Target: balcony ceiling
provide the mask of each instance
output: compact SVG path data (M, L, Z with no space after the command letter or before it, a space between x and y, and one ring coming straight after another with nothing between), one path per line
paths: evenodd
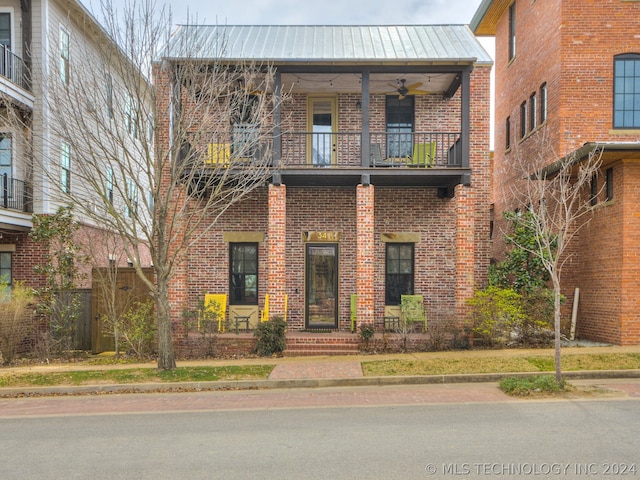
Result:
M410 90L409 94L442 94L448 90L457 75L452 73L416 74L387 73L383 74L371 74L370 79L370 94L398 94L398 89L403 78L407 87L413 86L417 91ZM347 93L361 93L361 75L354 73L345 73L343 74L283 74L282 79L284 91L295 93L317 93L324 94Z

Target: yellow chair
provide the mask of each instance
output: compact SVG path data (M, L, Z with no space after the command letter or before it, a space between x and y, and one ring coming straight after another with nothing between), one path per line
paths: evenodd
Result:
M261 322L265 322L269 320L269 294L266 294L265 297L263 310L261 312Z
M207 157L204 164L219 165L228 166L230 162L230 144L208 144L208 148Z
M285 294L284 297L284 312L283 319L285 323L285 325L287 320L288 302L288 295Z
M218 331L223 333L226 329L226 314L227 294L205 294L204 308L209 311L213 313L216 317L218 321ZM200 325L197 326L200 328Z
M420 167L433 167L435 161L436 149L436 142L427 142L425 143L415 143L413 151L413 155L408 164L409 166Z

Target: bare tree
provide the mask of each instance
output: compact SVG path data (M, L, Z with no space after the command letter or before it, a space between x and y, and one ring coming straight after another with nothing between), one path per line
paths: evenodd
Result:
M117 233L127 257L153 296L158 325L158 368L175 369L169 290L170 281L189 250L214 228L217 220L231 205L244 199L256 188L262 186L272 173L270 148L272 112L281 96L272 94L274 73L268 65L224 63L224 40L218 39L218 57L200 59L205 40L196 37L179 47L180 60L152 61L171 36L171 16L163 9L157 9L152 1L132 0L120 13L109 3L102 3L101 19L104 29L87 28L86 34L97 38L97 42L83 42L71 36L70 45L72 66L68 69L55 54L50 65L57 65L44 80L46 101L56 120L52 125L57 144L50 147L55 153L41 166L59 202L73 205L80 221ZM147 251L156 278L152 282L142 270ZM152 72L155 83L148 80Z
M581 230L591 219L592 208L590 187L601 167L602 149L596 148L583 157L578 156L575 152L558 159L548 142L542 134L538 139L539 147L533 156L525 156L516 151L513 156L513 167L518 173L519 180L515 181L506 193L512 200L507 199L507 205L512 205L520 214L512 216L514 224L523 226L535 235L534 245L518 244L516 238L516 246L530 253L539 259L548 273L553 287L554 297L555 375L558 382L562 382L561 357L561 281L563 268L575 253L571 248L574 240Z

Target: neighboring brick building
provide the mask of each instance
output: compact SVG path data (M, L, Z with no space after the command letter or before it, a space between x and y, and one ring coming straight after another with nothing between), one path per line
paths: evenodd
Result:
M577 329L578 338L622 344L640 344L640 218L638 214L640 175L640 38L637 27L640 16L640 2L632 0L587 1L575 0L541 1L519 0L511 1L483 0L472 21L471 28L479 36L496 36L495 71L496 80L494 197L496 222L495 247L498 257L504 246L499 237L501 213L511 208L504 195L514 178L508 173L515 155L532 156L541 150L543 144L555 153L548 158L549 164L560 157L576 154L584 158L597 144L604 148L602 171L594 192L605 186L594 202L593 217L587 229L582 231L574 247L576 254L563 272L563 289L570 304L575 287L580 289Z
M276 91L292 92L274 115L282 119L269 143L273 153L273 176L248 199L233 205L217 222L207 240L193 249L173 282L171 294L175 331L181 330L180 313L185 306L193 307L205 292L229 295L227 314L232 323L236 315L249 315L254 326L268 294L271 316L284 314L286 296L288 332L319 329L343 333L351 330L351 295L357 294L357 325L370 324L381 332L385 315L397 314L400 293L423 295L429 326L459 325L464 320L467 299L485 283L490 251L489 79L492 61L466 26L251 26L182 26L171 39L178 46L183 38L209 38L212 44L198 53L205 59L217 58L215 38L226 38L226 58L271 64L276 70ZM251 278L243 295L230 286L240 277ZM240 257L258 269L234 271ZM159 141L169 141L167 121ZM235 125L226 125L222 133L228 136ZM169 61L179 66L181 57L170 56ZM170 101L163 97L159 108L166 108ZM179 108L189 108L183 98ZM157 76L156 83L169 81Z

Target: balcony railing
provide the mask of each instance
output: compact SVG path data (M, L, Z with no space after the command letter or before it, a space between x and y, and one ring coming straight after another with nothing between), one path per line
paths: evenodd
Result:
M273 166L280 169L325 167L338 169L400 167L452 168L463 166L462 157L461 132L372 132L369 136L369 149L368 158L363 158L362 145L363 132L316 133L304 132L287 132L282 134L281 157L271 156ZM252 159L262 161L271 149L264 141L249 141L244 137L222 137L218 134L190 143L183 157L195 155L191 158L204 158L204 165L213 166L227 165L234 159L246 162Z
M362 132L316 133L304 132L282 133L282 159L279 167L330 167L341 168L369 166L373 168L388 167L420 167L449 168L462 166L461 132L406 132L399 131L395 132L375 132L370 133L369 162L362 160Z
M9 177L6 173L5 174L0 175L0 196L0 204L3 208L15 210L23 212L31 212L31 208L30 193L28 188L26 182Z
M23 59L13 53L4 45L0 44L0 75L4 77L25 90L30 91L30 73L26 64Z

